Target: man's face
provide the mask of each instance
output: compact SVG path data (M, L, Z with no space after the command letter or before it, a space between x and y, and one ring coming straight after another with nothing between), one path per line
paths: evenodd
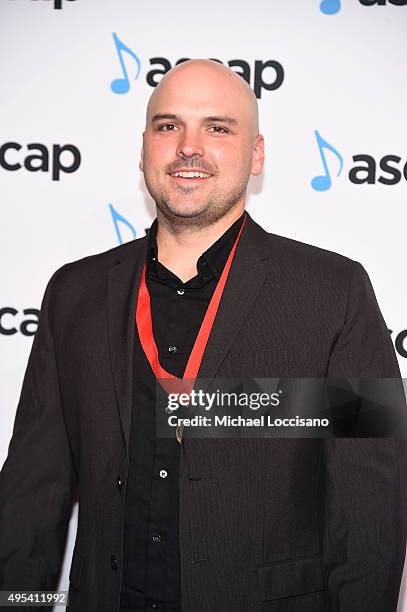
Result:
M185 225L204 226L214 222L240 203L244 204L246 188L250 174L260 174L263 162L263 141L253 125L253 117L249 94L236 79L208 67L195 65L175 72L157 90L150 104L143 141L142 159L139 166L144 172L146 185L158 208L172 223Z

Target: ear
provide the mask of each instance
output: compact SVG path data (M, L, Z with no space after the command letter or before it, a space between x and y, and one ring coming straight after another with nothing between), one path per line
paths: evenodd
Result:
M264 139L262 135L258 134L255 139L252 157L251 175L260 175L263 170L264 161L265 157L264 148Z
M139 169L143 172L144 172L143 159L143 146L141 150L141 155L139 163Z

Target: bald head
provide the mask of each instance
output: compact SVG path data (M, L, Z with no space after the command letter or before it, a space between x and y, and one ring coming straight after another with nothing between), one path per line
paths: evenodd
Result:
M257 101L254 93L242 77L223 65L213 60L189 60L176 66L163 77L149 100L140 162L147 188L157 205L157 214L173 228L201 228L215 224L223 218L232 220L244 210L247 184L250 176L262 173L264 158L264 138L259 134Z
M226 116L238 114L240 120L246 123L252 137L256 137L259 132L258 109L257 98L249 85L243 78L228 67L214 60L204 59L192 59L177 65L165 74L153 92L148 103L146 117L146 126L158 112L177 112L176 108L163 110L169 97L176 104L178 98L180 102L185 101L185 96L192 96L198 103L201 99L203 105L210 105L212 99L215 115L219 114L219 108L224 107L227 112Z

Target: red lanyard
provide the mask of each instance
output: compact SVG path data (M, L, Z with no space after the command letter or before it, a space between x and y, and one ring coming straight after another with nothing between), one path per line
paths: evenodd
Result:
M146 262L143 267L136 308L136 323L142 347L154 373L161 385L168 393L176 391L190 393L195 383L196 379L217 312L232 263L236 248L246 220L245 213L242 225L227 260L220 278L208 306L186 366L182 379L178 378L165 370L159 362L158 351L153 335L150 297L145 280Z

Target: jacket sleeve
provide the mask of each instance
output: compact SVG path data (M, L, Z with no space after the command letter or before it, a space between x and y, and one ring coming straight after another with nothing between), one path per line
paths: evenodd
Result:
M396 612L405 556L407 508L406 499L407 477L406 438L340 438L324 440L325 490L326 494L323 553L326 573L328 612ZM359 263L355 263L349 290L344 325L331 354L328 378L355 377L368 377L380 384L379 378L394 379L396 399L405 410L405 398L396 357L389 333L380 311L368 275Z
M71 511L71 502L77 479L64 423L54 348L49 322L50 300L55 279L63 268L59 268L47 285L42 303L39 324L33 343L24 377L7 458L0 473L0 590L22 589L27 590L55 590L64 550Z

